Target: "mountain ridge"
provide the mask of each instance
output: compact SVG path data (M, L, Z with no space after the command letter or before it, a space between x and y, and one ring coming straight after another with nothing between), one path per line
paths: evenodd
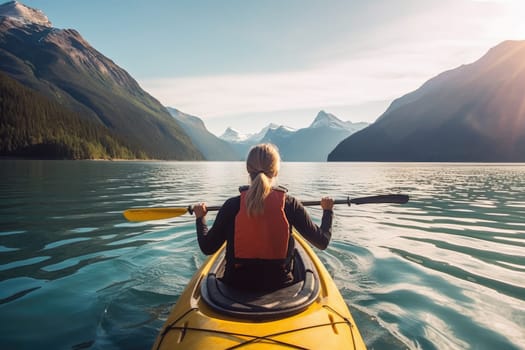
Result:
M195 160L203 159L203 155L197 149L188 136L160 102L143 90L129 74L94 48L74 29L60 29L38 23L45 22L42 18L36 22L30 22L27 13L33 14L37 11L17 2L11 2L0 6L0 70L24 85L59 103L82 118L95 121L125 140L134 148L141 148L145 157L154 159Z
M525 161L525 64L525 41L505 41L490 49L477 61L443 72L430 79L419 88L393 101L387 110L379 117L375 123L342 141L329 155L328 161L427 161L506 162Z
M184 113L177 109L172 107L167 107L169 112L181 126L189 136L192 141L202 153L207 161L231 161L240 160L240 158L228 142L221 139L209 132L204 123L203 120L198 117Z
M362 122L353 123L349 121L342 121L334 115L321 110L307 127L299 129L295 129L282 125L278 125L274 123L269 124L257 133L247 136L246 135L240 136L238 132L229 127L225 131L220 137L230 143L236 150L239 156L244 159L249 149L254 145L258 143L273 143L278 147L281 157L285 161L325 161L330 151L341 141L353 133L369 125L368 123Z

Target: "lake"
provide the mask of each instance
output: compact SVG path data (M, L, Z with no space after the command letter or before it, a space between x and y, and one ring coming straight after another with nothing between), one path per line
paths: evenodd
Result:
M171 220L129 223L120 215L126 208L154 206L186 206L202 200L214 206L237 194L237 187L248 182L243 162L139 162L2 160L0 166L0 349L149 349L171 308L193 274L206 258L198 249L193 217L188 214ZM282 163L278 182L299 200L316 200L326 195L338 199L395 193L410 194L410 202L403 205L394 204L336 205L332 242L328 249L317 253L333 277L348 305L369 348L382 349L525 349L525 164L399 163ZM309 211L316 222L320 223L321 209L310 206ZM215 216L210 212L209 224Z

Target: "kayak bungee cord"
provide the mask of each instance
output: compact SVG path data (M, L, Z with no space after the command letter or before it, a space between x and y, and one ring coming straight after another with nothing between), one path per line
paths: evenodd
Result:
M157 349L159 349L167 333L172 330L179 330L182 334L179 341L182 341L187 331L191 331L236 336L240 337L251 338L231 347L226 348L225 350L233 350L261 341L267 341L292 348L304 350L308 350L310 349L301 346L273 339L274 337L321 327L333 327L336 325L345 324L349 326L353 337L353 324L345 317L328 305L321 306L330 310L336 315L342 319L341 321L318 324L284 331L260 336L250 334L224 331L213 329L199 328L183 326L176 326L175 324L179 322L192 312L199 310L196 308L192 308L187 311L163 330Z
M188 310L175 320L166 327L165 328L160 335L160 340L157 347L157 350L159 349L164 339L164 338L168 331L169 331L175 327L174 325L180 321L186 316L192 312L194 311L198 311L198 308L191 308ZM184 336L184 331L182 337L183 338Z
M353 327L346 318L342 321L326 323L308 326L271 334L263 336L257 336L257 337L249 335L243 335L246 336L253 337L253 339L247 340L234 346L228 348L225 350L231 350L246 346L256 342L260 340L267 340L272 341L278 343L282 343L293 348L302 349L308 350L310 348L305 348L300 346L281 342L271 338L272 337L293 333L316 328L325 327L329 327L327 326L333 327L334 325L345 324L349 325L349 327Z
M352 338L352 341L354 349L356 348L356 344L355 340L354 331L353 329L354 325L345 317L339 312L332 307L328 305L324 304L322 307L330 310L344 320L345 320L349 327Z

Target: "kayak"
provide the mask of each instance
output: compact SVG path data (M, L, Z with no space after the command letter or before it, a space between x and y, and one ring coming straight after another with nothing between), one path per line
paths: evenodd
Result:
M249 292L233 288L222 282L220 278L225 262L225 246L209 257L193 277L183 292L158 335L152 349L281 349L366 349L365 344L346 304L330 275L311 247L298 234L294 233L296 244L294 255L294 283L278 290L264 293Z

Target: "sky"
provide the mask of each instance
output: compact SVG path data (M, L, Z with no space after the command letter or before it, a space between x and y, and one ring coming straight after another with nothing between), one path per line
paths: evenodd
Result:
M308 127L321 109L343 120L373 122L385 111L393 100L420 87L424 82L440 73L476 61L491 48L505 40L525 40L525 0L147 0L21 0L25 5L42 10L56 28L76 29L92 46L131 74L145 90L165 105L201 118L212 133L220 135L228 126L247 134L257 132L271 122L296 128Z

